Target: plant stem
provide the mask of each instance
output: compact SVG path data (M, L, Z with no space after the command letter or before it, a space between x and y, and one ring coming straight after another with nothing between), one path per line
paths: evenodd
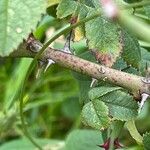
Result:
M112 20L117 22L122 26L126 28L131 32L137 37L142 40L147 41L145 42L150 42L150 31L149 24L145 22L138 18L128 14L127 12L120 9L117 6L114 2L113 0L103 0L102 7L104 12L107 18L112 19ZM150 4L150 0L148 3L147 0L145 4L145 2L140 5L149 4ZM129 6L133 6L131 8L135 5L130 4L132 5ZM112 9L109 9L110 8Z
M68 27L67 27L59 32L57 33L52 37L44 44L42 48L37 54L34 59L39 58L39 57L49 45L59 37L67 32L68 32L80 25L85 23L95 18L100 16L102 14L98 13L95 13L95 14L83 19L80 21L76 23L71 25Z
M33 139L30 135L27 129L27 126L26 126L24 117L23 112L23 97L27 81L35 65L36 61L48 46L55 40L60 36L78 26L95 18L101 15L99 14L101 13L96 13L98 14L95 14L80 21L79 22L69 26L70 27L67 27L56 34L45 43L41 49L35 56L32 62L29 67L28 71L27 72L21 88L21 91L19 99L20 101L20 113L21 121L25 136L40 150L42 150L42 149Z
M114 121L111 126L111 130L112 130L110 137L110 145L109 150L114 150L114 143L115 139L119 137L120 134L125 122L119 121Z
M135 96L140 97L141 94L144 93L150 94L149 88L150 86L149 84L144 84L146 83L142 82L143 77L127 73L114 69L103 66L86 60L79 58L76 56L69 54L66 53L59 50L54 49L50 48L47 48L45 52L40 57L40 59L44 60L51 59L62 66L70 69L80 73L88 75L99 80L103 80L116 85L123 87L127 89ZM34 58L35 54L36 53L31 53L30 51L25 49L25 43L21 46L20 46L18 50L13 52L9 57L29 57ZM102 72L101 73L101 68L104 71ZM22 51L21 52L21 53L18 52ZM35 40L34 43L36 42Z
M143 138L138 131L135 124L135 120L131 120L126 122L126 126L130 134L133 138L134 139L136 139L134 140L138 143L136 144L143 145Z
M20 101L20 114L21 122L24 134L31 142L32 144L36 146L39 150L42 150L42 147L38 144L36 142L30 135L27 129L27 128L24 117L23 112L23 92L25 87L24 86L23 87L24 83L21 88ZM26 82L26 79L25 80Z
M134 35L140 39L142 39L146 42L150 42L150 28L149 24L145 23L145 22L138 18L128 14L122 11L118 11L118 13L117 20L120 25L123 26L133 33Z

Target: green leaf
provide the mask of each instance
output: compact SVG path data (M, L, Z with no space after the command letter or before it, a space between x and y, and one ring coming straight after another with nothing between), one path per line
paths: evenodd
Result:
M123 0L128 3L133 3L143 1L141 0Z
M0 0L0 45L0 55L3 56L9 55L12 51L17 48L17 46L24 40L22 39L26 39L28 35L31 32L32 28L33 30L36 26L39 19L40 21L41 13L44 13L46 5L46 1L44 0L37 0L33 1L29 0Z
M52 26L56 25L57 23L58 27L60 23L61 24L60 20L59 22L58 19L54 18L55 17L50 16L49 11L49 10L51 7L47 9L47 12L49 15L45 15L34 32L33 33L35 38L39 40L43 40L42 39L45 35L45 31ZM55 13L54 10L53 13Z
M90 100L88 96L88 93L90 89L90 87L92 80L88 80L90 81L78 81L79 85L79 101L81 105L88 103Z
M87 1L84 2L81 1L80 5L78 5L78 20L77 21L80 21L85 18L90 10L93 10L94 8L91 8L94 7L93 3L92 2L87 3ZM74 29L74 41L79 41L84 38L85 35L85 24L83 24ZM87 6L86 4L88 4ZM89 4L90 6L88 6ZM92 7L91 6L92 5Z
M89 7L95 8L93 7L95 7L93 1L94 0L80 0L81 3Z
M148 62L150 63L150 59L149 55L150 53L147 49L143 48L141 48L142 60L143 62L143 59L145 63Z
M67 17L67 16L72 14L76 11L77 7L77 3L73 0L61 0L61 1L58 6L57 9L57 16L58 18L62 18Z
M141 47L149 48L150 47L150 43L149 42L141 41L139 39L139 43Z
M99 145L103 143L103 141L101 133L99 131L91 130L87 130L83 129L85 130L75 130L68 135L66 142L66 149L64 150L100 150L100 148L96 145Z
M144 6L144 9L146 14L150 19L150 5L146 5L148 6Z
M112 131L110 135L110 137L114 139L118 138L121 133L122 129L123 129L124 125L125 122L123 122L119 120L114 120L111 124L110 128Z
M117 58L120 54L122 49L122 45L120 41L121 37L120 38L121 34L118 30L118 26L112 22L103 18L104 17L97 17L97 18L87 22L85 25L86 35L88 42L89 48L95 50L97 53L98 58L97 58L99 61L107 66L111 67L116 60ZM95 14L95 9L94 11L90 11L87 16L91 16L94 12Z
M143 141L142 143L143 139L143 138L138 131L135 125L135 121L133 120L128 121L126 122L126 126L128 130L133 138L134 139L135 139L138 144L142 145Z
M88 50L87 44L85 39L82 40L78 41L80 42L73 42L71 46L72 46L72 49L76 52L74 53L78 56L81 55Z
M127 148L124 150L139 150L143 150L143 146L142 146L136 145L138 146L132 146ZM123 150L125 149L122 149L119 150Z
M80 4L81 3L89 7L96 8L100 9L100 4L99 0L80 0Z
M126 93L121 91L114 91L112 92L107 94L99 98L99 100L103 101L108 106L110 115L114 117L116 119L123 121L127 121L135 118L136 116L137 118L138 110L138 105L129 94Z
M124 121L129 120L136 117L137 116L137 112L138 106L137 104L130 95L126 94L125 92L119 91L118 90L122 88L118 87L112 87L100 86L102 87L97 87L90 90L89 93L89 97L91 100L98 99L104 102L108 106L110 115L117 119Z
M140 65L140 72L142 72L142 75L145 76L146 68L146 64L149 68L150 64L150 56L149 58L150 53L147 49L141 48L141 53L142 57Z
M59 3L60 3L61 0L47 0L48 7L55 5Z
M141 53L140 46L137 39L126 31L123 31L123 44L124 42L123 52L122 56L123 58L127 63L127 64L131 65L136 68L139 68L140 63L141 59Z
M89 93L89 98L92 100L100 98L102 96L106 95L106 94L111 92L114 91L121 89L121 87L112 87L100 86L102 87L97 87L90 90Z
M0 150L31 150L36 149L35 147L29 140L25 139L21 139L17 140L14 140L10 142L5 143L4 145L0 146ZM54 150L52 149L59 150L63 150L63 149L65 145L63 141L56 140L42 139L36 139L37 142L45 149L49 149Z
M103 129L107 128L110 122L110 118L108 116L109 113L108 108L104 103L105 102L100 101L96 99L96 100L91 101L84 105L82 112L82 120L84 124L93 127L91 128L99 129Z
M143 138L143 142L145 150L149 150L150 146L150 133L145 133L147 134L144 134Z

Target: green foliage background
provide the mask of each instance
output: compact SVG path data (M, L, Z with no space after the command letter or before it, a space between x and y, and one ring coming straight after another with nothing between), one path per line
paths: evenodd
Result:
M137 114L137 105L127 93L119 87L112 87L108 86L92 89L88 94L91 78L69 70L54 64L43 74L37 79L35 78L38 67L30 76L28 81L23 99L24 103L24 110L29 132L36 140L39 144L50 149L56 148L59 150L97 150L102 149L96 145L102 144L105 136L98 130L91 129L91 127L99 129L109 126L110 120L108 113L108 108L111 115L116 119L124 121L134 118ZM27 37L30 31L34 29L34 36L42 42L44 42L49 38L45 31L54 31L49 33L51 34L63 27L68 25L69 15L79 13L79 20L92 14L94 9L99 10L99 5L96 0L90 0L86 1L82 0L79 6L75 0L49 0L46 2L39 0L30 4L30 0L18 5L19 1L16 0L7 5L6 1L2 0L0 3L0 19L4 21L0 25L0 55L6 56L16 48L23 39ZM27 149L33 149L34 147L23 135L21 127L19 112L18 108L19 104L18 97L20 93L20 87L32 59L26 58L15 59L13 58L0 58L0 150L15 150ZM89 48L95 48L99 49L102 45L102 51L112 56L113 60L113 67L119 69L124 69L130 64L132 65L125 71L137 74L144 74L145 64L150 63L149 50L150 45L141 40L139 41L122 28L125 38L125 44L123 54L122 49L118 49L120 45L119 35L113 34L118 27L100 17L92 21L85 24L85 31L80 25L80 33L85 34L89 42ZM144 133L144 143L145 147L149 147L149 133L145 132L150 130L150 123L149 119L150 109L150 105L147 101L141 113L137 118L136 123L137 127L142 136ZM83 39L78 42L71 43L71 47L79 57L96 62L95 58L87 51L88 48L85 39ZM134 150L142 149L141 146L137 146L136 142L132 139L125 126L120 136L120 140L124 145L128 145L129 149ZM149 23L149 7L146 6L136 10L137 14L146 22ZM1 11L5 7L5 12L9 11L8 15L12 15L9 9L14 10L14 13L20 12L11 21L11 18L6 26L6 21L7 15ZM63 38L54 42L52 47L60 49L63 47L67 33ZM105 113L97 112L96 114L94 106L102 108ZM83 118L88 127L82 124L81 117ZM99 37L105 37L102 41L96 42ZM126 97L128 104L124 103L122 97ZM30 14L20 15L22 10ZM99 23L98 30L94 29L97 22ZM108 43L107 38L115 39ZM24 28L24 32L20 34L20 29ZM94 33L98 33L96 37L92 38ZM121 52L123 58L118 58ZM99 89L102 95L97 95ZM101 28L103 23L106 28ZM11 31L13 36L8 36ZM14 27L18 31L14 33ZM94 22L92 27L89 23ZM30 7L26 7L27 2ZM78 11L79 8L84 11ZM103 82L98 85L104 85ZM85 104L83 110L82 109L83 104ZM99 120L99 117L105 120ZM32 20L30 16L34 16ZM26 25L22 24L26 21ZM97 123L93 123L96 119ZM147 14L148 17L143 17ZM95 115L95 120L92 119ZM10 31L7 30L9 26ZM64 5L66 1L67 5Z

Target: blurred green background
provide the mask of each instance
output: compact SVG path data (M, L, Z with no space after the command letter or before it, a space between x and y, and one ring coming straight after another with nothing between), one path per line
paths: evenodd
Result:
M84 150L82 147L78 148L79 141L80 142L85 144L92 143L93 147L89 148L95 150L102 149L96 145L103 143L102 136L100 131L86 130L78 130L76 129L88 128L83 126L80 119L80 114L82 106L82 98L87 96L85 92L89 87L91 80L89 77L84 77L85 80L79 81L80 75L75 73L56 64L54 64L43 74L39 78L35 78L37 72L38 66L31 75L27 83L26 90L24 97L24 110L29 132L32 136L36 138L41 138L45 140L38 143L47 143L46 139L49 139L49 143L54 145L55 148L60 149L64 149L64 142L66 139L66 146L68 150L73 150L77 149ZM22 132L19 114L19 103L17 98L20 91L20 85L31 62L31 59L27 58L14 59L12 58L0 58L0 150L8 150L6 149L14 150L16 149L14 145L17 145L17 149L19 150L23 149L23 144L26 149L33 149L32 145L25 139L18 141L13 142L11 141L22 139L20 138L24 137ZM55 12L56 6L51 6L51 9L47 9L47 15L44 15L36 30L34 33L35 37L41 41L41 42L45 42L54 32L63 26L68 24L67 20L60 20L55 18L56 16ZM142 134L150 130L150 123L149 119L150 109L150 105L147 101L141 113L136 122L137 127L140 133ZM124 130L120 136L120 142L127 146L134 150L142 148L133 146L137 144L131 137L125 127ZM72 48L79 54L87 49L86 44L84 40L78 42L72 43ZM65 37L68 35L65 35L54 42L52 46L59 49L62 48L65 42ZM82 84L87 85L87 89L83 89ZM70 138L76 139L70 143ZM150 61L150 58L144 58L148 61ZM53 150L52 148L49 150Z

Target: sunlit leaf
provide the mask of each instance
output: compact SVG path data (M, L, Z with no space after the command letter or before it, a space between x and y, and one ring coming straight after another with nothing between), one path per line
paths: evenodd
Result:
M107 94L99 98L99 100L103 101L107 106L108 106L110 115L114 117L114 118L119 120L126 121L136 118L138 113L138 106L137 102L133 100L132 96L131 96L128 94L124 92L117 90L118 91L114 91Z
M17 47L23 40L24 37L26 39L31 30L35 28L37 24L41 17L41 13L44 13L45 11L46 5L46 1L44 0L36 0L32 1L28 0L1 0L0 3L0 48L0 55L4 56L8 55L17 48Z
M73 0L61 0L61 1L58 6L57 9L57 16L58 18L62 18L67 17L67 16L72 14L76 11L77 7L77 3Z
M121 89L120 87L111 87L102 86L94 88L89 91L89 98L92 100L100 98L100 97L105 95L111 92Z
M97 100L93 100L84 105L82 112L82 120L85 125L90 126L93 128L98 129L103 129L107 128L110 122L110 118L108 116L109 112L108 108L105 104L105 103L96 99Z
M99 10L100 6L100 1L98 0L80 0L81 3L89 7L96 8L97 9L98 8Z
M121 36L121 32L119 30L117 25L107 20L102 17L97 17L97 18L90 21L85 24L86 36L88 40L88 42L89 48L94 50L97 60L109 67L110 67L113 65L117 58L120 54L122 50ZM92 15L93 14L93 10L92 12L89 12L88 16ZM94 12L95 14L95 11Z
M61 0L47 0L48 7L58 4Z

